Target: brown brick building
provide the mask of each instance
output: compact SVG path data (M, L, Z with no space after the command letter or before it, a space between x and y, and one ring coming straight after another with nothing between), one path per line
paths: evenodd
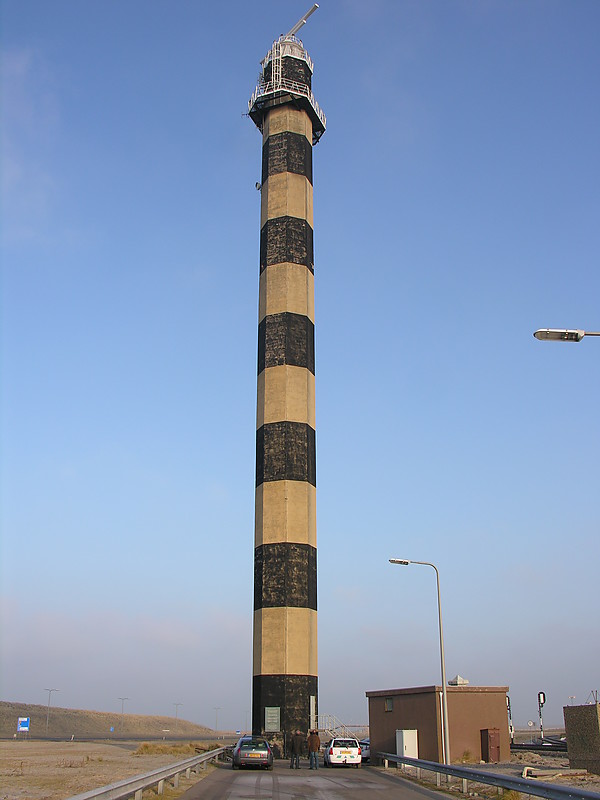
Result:
M455 763L463 761L476 762L483 760L491 762L510 760L510 745L506 699L508 687L447 686L450 750L450 761ZM441 729L442 709L442 688L438 686L420 687L366 692L369 705L369 722L372 754L379 752L396 753L396 730L417 730L419 759L443 762Z

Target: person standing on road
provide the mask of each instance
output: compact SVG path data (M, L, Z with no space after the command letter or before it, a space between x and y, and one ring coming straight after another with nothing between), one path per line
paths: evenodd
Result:
M291 757L290 768L300 769L300 756L302 752L304 743L304 739L300 731L297 729L292 737L291 744Z
M318 769L319 762L318 761L318 756L321 744L317 730L312 730L308 738L309 764L310 769Z

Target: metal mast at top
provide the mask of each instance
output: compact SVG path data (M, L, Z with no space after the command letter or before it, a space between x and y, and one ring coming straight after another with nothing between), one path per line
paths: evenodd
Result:
M293 27L290 31L281 38L285 39L289 37L294 36L306 23L308 19L319 7L316 2L311 8Z

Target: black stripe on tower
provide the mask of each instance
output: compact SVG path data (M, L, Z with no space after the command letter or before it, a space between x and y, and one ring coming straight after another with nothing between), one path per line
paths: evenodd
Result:
M287 172L305 176L312 185L312 145L304 135L288 131L270 135L264 144L262 154L262 183L270 176Z
M290 312L283 312L278 314L267 315L260 321L258 331L258 375L266 368L285 365L303 367L315 374L314 325L310 319L303 315Z
M281 421L263 425L257 430L256 441L256 486L269 482L287 480L304 481L316 486L316 431L306 423Z
M313 229L307 221L296 217L284 216L267 220L261 230L260 239L260 273L268 266L286 262L306 265L314 273L314 260Z
M291 542L278 542L259 546L255 550L254 573L254 609L278 607L289 607L317 609L317 549L311 545Z
M312 77L312 73L308 65L305 60L295 58L291 56L286 56L282 58L282 78L294 81L307 85L311 89ZM269 61L264 68L263 76L264 82L270 82L272 74L272 61Z
M310 696L318 697L318 678L314 676L290 675L258 675L253 677L253 703L252 726L254 731L260 731L264 729L264 707L280 707L282 712L281 725L281 730L291 732L298 729L305 730L307 723L307 711L310 707ZM318 713L317 707L314 713Z

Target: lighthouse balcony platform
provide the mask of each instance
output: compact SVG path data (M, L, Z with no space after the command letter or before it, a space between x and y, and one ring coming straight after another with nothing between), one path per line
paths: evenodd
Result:
M313 144L317 143L326 128L326 118L319 106L311 90L306 84L281 77L277 82L271 81L262 83L257 86L248 103L248 114L260 130L262 130L262 121L266 109L290 102L295 102L306 110L311 118L313 125Z

